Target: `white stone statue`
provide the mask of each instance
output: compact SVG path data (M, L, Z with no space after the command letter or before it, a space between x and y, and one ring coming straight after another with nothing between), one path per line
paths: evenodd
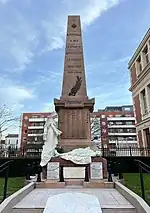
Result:
M56 146L57 146L58 142L58 136L62 133L61 131L57 129L57 127L56 123L54 119L55 118L57 114L55 112L51 114L49 118L48 117L44 127L44 133L43 138L45 142L44 143L42 152L41 157L41 162L40 164L43 168L43 166L47 165L47 164L51 159L54 155Z
M87 164L91 163L91 157L102 156L102 154L100 150L93 150L91 146L91 148L89 147L85 147L87 148L81 148L75 149L69 152L60 154L59 154L56 149L55 152L55 156L59 156L64 159L67 160L69 160L76 164Z

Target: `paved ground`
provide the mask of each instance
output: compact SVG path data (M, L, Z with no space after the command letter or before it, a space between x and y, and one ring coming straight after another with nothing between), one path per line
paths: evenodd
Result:
M67 188L69 189L35 189L32 191L19 202L15 207L16 208L44 208L46 204L48 198L56 194L67 192L76 192L85 193L97 196L99 200L100 204L102 208L124 208L126 209L131 208L135 208L115 189L85 189L81 188L77 189L71 189Z

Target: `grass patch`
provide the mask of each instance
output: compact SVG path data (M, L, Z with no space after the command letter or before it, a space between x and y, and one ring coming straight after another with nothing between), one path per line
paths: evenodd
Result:
M140 196L141 196L140 178L139 174L137 173L124 173L123 176L125 182L125 186L127 187ZM145 193L146 202L150 205L150 174L143 174L144 185Z
M8 196L9 196L20 189L25 185L25 178L23 177L9 177L8 180L7 195ZM2 201L4 188L4 180L5 182L4 178L0 178L0 201Z

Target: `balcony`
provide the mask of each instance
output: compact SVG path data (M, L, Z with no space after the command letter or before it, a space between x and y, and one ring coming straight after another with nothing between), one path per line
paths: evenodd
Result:
M28 133L28 136L35 136L33 137L39 136L43 136L44 133Z
M28 126L28 129L43 129L45 127L41 125L42 126Z
M135 140L136 141L132 140L109 140L109 143L117 144L121 145L119 144L137 144L137 141Z
M120 132L122 133L118 132L120 133L114 132L115 133L109 132L108 131L108 135L111 136L136 136L136 131L135 133L131 132Z
M29 122L43 122L47 120L47 118L29 118Z
M41 149L44 143L43 142L41 143L32 143L28 144L30 143L26 144L26 149Z
M135 117L107 117L107 120L110 121L135 121Z
M135 128L135 125L108 125L108 128Z

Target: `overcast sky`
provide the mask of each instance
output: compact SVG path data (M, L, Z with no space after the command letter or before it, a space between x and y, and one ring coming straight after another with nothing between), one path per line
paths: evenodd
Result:
M53 98L59 98L61 93L62 80L64 57L64 47L67 16L71 14L76 15L81 15L83 34L84 53L88 92L88 96L96 98L95 110L102 108L108 105L132 104L131 94L128 90L130 83L128 68L128 62L138 44L150 26L150 0L56 0L0 0L0 75L0 105L6 104L10 107L15 109L16 113L26 112L53 111Z

